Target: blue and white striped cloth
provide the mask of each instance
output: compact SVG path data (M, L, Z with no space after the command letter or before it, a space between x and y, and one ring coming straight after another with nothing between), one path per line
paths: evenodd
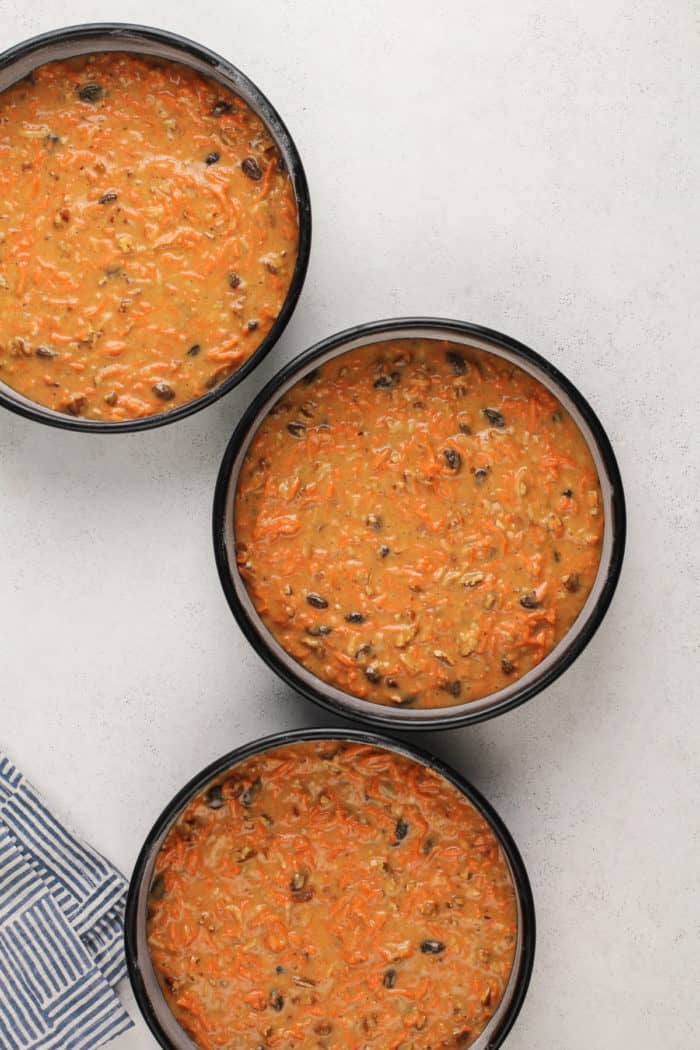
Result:
M4 1050L93 1050L127 1030L132 1023L112 988L125 974L123 919L127 885L123 876L95 850L76 839L57 821L21 773L0 750L0 1047Z

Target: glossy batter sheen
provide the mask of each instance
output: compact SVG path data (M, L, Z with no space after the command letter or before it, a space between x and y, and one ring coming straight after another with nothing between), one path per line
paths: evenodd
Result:
M151 955L165 997L180 1024L203 1050L453 1050L470 1046L497 1008L512 968L517 932L516 902L509 871L492 831L468 801L443 778L414 761L384 749L334 741L291 745L247 760L189 804L162 845L150 894L148 936Z
M482 698L516 680L540 662L566 633L584 605L597 572L604 523L599 482L588 446L573 419L536 379L495 355L434 340L406 340L381 343L348 352L326 363L283 396L258 428L241 471L235 500L235 537L239 570L262 621L284 649L316 676L355 696L385 705L439 707Z
M183 66L126 54L105 54L48 64L0 95L0 380L38 403L71 415L110 422L138 418L177 407L205 393L242 364L261 343L281 309L290 284L297 253L297 215L291 186L277 149L263 123L238 96Z

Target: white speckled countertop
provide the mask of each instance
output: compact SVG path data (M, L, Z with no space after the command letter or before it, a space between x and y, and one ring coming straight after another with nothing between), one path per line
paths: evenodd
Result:
M500 5L457 0L334 3L270 0L262 4L93 2L45 0L23 5L1 1L4 46L58 25L114 18L157 25L192 36L234 61L267 92L294 134L311 184L315 226L310 272L299 306L280 344L258 371L222 403L178 425L139 435L109 438L60 432L0 413L0 651L2 655L2 744L73 825L128 872L156 813L189 776L226 749L281 728L329 722L280 683L251 650L231 618L216 576L210 538L210 504L219 460L240 410L282 361L334 330L381 316L422 313L464 318L507 332L552 359L591 400L614 444L627 489L629 545L620 586L604 624L586 651L554 687L517 711L477 728L423 736L419 742L453 763L491 799L512 829L529 868L539 913L538 951L532 987L507 1049L686 1050L700 1044L700 888L700 707L697 699L700 469L697 435L700 142L697 131L700 52L696 3L655 0L508 0ZM147 1050L155 1045L138 1017L135 1030L113 1044L116 1050Z

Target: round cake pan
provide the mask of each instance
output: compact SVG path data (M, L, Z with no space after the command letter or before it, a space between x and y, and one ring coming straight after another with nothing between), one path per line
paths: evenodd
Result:
M0 382L0 405L30 419L67 429L94 433L138 431L169 424L207 407L237 386L271 350L283 332L294 310L303 286L309 261L311 241L311 210L308 186L300 156L290 134L278 113L262 92L246 75L225 59L191 40L161 29L118 23L97 23L64 28L46 33L19 44L0 54L0 93L29 75L40 65L94 53L116 51L158 58L181 64L224 86L241 97L265 124L285 163L295 196L299 225L298 254L289 289L281 309L270 330L255 351L238 369L207 393L172 410L130 420L111 422L74 417L41 405Z
M469 1050L496 1050L501 1046L516 1020L527 991L533 967L535 950L535 911L529 880L521 856L507 828L491 806L478 791L449 766L421 750L378 734L349 729L302 729L257 740L225 755L201 771L182 788L158 817L139 854L131 880L126 908L125 935L128 972L137 1003L153 1035L164 1050L196 1050L196 1045L180 1026L166 1003L152 965L147 942L147 918L148 898L157 854L169 831L192 798L202 792L208 784L253 755L288 745L311 741L349 741L387 749L419 762L443 777L468 799L489 825L507 862L516 896L518 930L513 967L503 996L495 1013Z
M594 411L578 390L551 363L513 338L474 324L459 321L422 317L379 321L358 326L321 341L280 370L255 399L236 428L224 455L215 491L213 514L213 539L219 575L228 603L241 629L261 657L289 686L330 711L377 726L416 730L446 728L475 723L512 709L544 689L569 667L592 638L607 611L620 575L625 543L626 517L622 482L612 447ZM439 708L392 708L358 698L331 685L312 674L285 651L266 628L254 606L236 565L234 511L237 480L250 443L263 419L286 391L319 365L354 348L403 337L444 340L492 353L520 367L542 383L562 404L576 422L589 447L599 477L604 515L604 531L598 573L582 611L568 632L536 667L495 693L476 700Z

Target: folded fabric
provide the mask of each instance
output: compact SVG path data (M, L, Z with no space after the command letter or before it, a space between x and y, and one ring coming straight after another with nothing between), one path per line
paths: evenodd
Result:
M112 988L126 973L123 945L123 919L127 885L123 876L95 850L75 838L56 820L28 782L0 750L0 1047L4 1050L93 1050L127 1030L132 1023Z

